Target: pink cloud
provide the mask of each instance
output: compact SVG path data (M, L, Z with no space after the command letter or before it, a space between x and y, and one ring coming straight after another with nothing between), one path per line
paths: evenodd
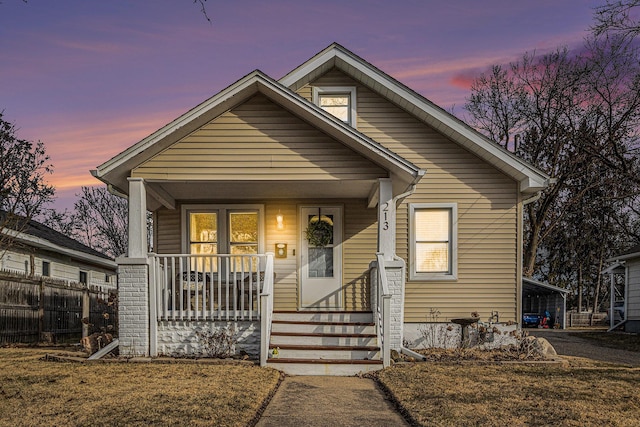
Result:
M40 129L30 129L30 133L41 133L47 137L42 139L51 157L55 172L47 179L59 191L67 192L73 189L77 192L80 186L101 184L91 176L90 171L140 140L179 114L165 111L132 116L121 116L103 120L87 117L71 119L58 117L57 124L45 125Z
M480 73L464 73L452 76L449 81L451 85L457 88L466 90L470 90L472 84L478 75Z

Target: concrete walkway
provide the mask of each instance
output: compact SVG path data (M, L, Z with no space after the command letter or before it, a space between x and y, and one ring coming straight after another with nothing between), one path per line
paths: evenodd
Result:
M309 376L292 376L285 378L256 426L261 427L271 426L288 427L310 426L308 427L364 426L373 427L408 426L404 419L395 411L392 405L377 387L373 380L355 377Z

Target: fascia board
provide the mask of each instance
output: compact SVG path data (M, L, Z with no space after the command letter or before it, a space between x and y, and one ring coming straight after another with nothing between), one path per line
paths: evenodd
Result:
M115 261L110 260L61 246L55 244L47 240L37 237L5 228L3 228L2 233L11 236L17 240L32 246L50 250L57 253L66 255L76 259L84 261L91 264L99 265L106 268L116 269L117 265Z
M552 285L532 279L531 279L527 277L523 277L523 282L526 282L532 285L538 286L546 289L558 292L567 294L571 292L570 291L566 289L560 288L556 286Z
M334 43L317 54L278 80L279 83L288 88L295 90L299 88L299 86L293 86L298 82L310 74L315 70L328 65L334 66L334 49L337 49L337 45Z

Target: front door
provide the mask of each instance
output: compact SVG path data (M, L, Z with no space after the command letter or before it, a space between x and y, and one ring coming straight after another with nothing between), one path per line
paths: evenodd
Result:
M338 206L305 206L300 208L300 264L300 304L302 309L315 309L338 310L343 308L342 289L342 208Z

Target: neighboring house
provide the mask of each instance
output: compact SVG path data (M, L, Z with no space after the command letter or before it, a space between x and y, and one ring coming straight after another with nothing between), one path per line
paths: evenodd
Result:
M117 265L114 260L107 256L38 222L31 220L18 231L11 229L3 228L0 233L11 236L12 244L7 250L0 248L0 270L14 271L28 275L48 277L69 282L74 282L107 288L116 288L116 273ZM0 211L0 217L4 217L5 213Z
M627 332L640 333L640 244L607 261L612 263L603 273L610 275L610 308L608 310L612 329L617 327L624 323L624 330ZM621 275L622 287L616 280L615 275Z
M240 330L239 346L266 359L268 349L279 348L279 360L267 361L290 372L305 359L337 359L345 355L321 352L351 342L351 358L381 359L388 364L389 349L402 350L403 338L412 342L425 322L467 318L475 311L486 322L497 312L501 323L517 323L521 317L522 205L547 185L548 177L399 82L338 44L332 44L278 81L256 70L92 171L115 192L129 195L129 255L120 259L120 352L149 355L198 352L194 329L212 329L231 321ZM155 254L146 254L146 210L153 212ZM301 322L306 312L306 332L289 330L288 322ZM296 355L305 341L313 346ZM355 331L376 336L356 338ZM430 310L439 312L437 318L429 318ZM296 335L292 343L284 337Z

